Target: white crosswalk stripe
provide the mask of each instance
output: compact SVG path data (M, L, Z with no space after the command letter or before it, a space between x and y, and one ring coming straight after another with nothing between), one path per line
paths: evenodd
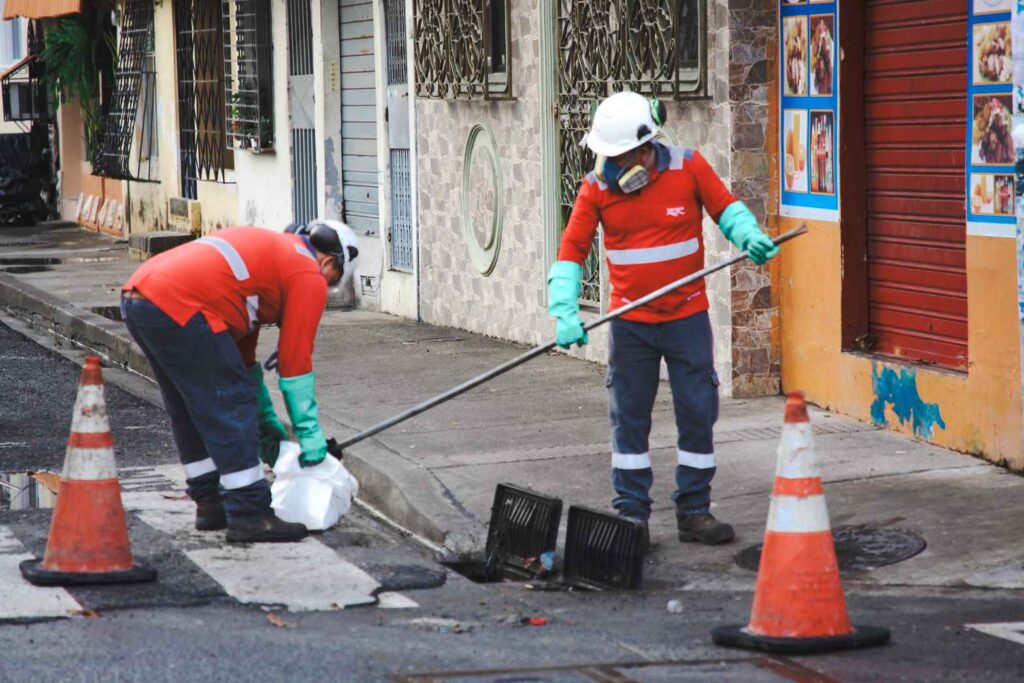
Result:
M286 606L290 611L322 611L375 603L377 599L372 595L380 586L377 581L357 567L339 558L334 551L313 538L307 538L297 543L215 547L186 551L188 557L223 587L228 594L243 603Z
M37 587L22 579L18 566L23 560L34 559L7 526L0 526L0 621L13 620L24 620L67 617L83 608L64 588Z
M979 631L988 635L1004 639L1024 646L1024 622L1007 622L1005 623L973 624L965 624L965 627Z
M185 488L184 475L181 466L167 466L121 469L122 499L126 510L136 513L140 520L170 537L174 546L222 587L227 594L242 603L281 606L291 611L324 611L371 604L387 609L405 609L419 607L415 601L400 593L379 591L380 585L374 578L317 539L310 537L298 543L234 545L226 544L224 532L197 532L194 527L195 507L191 500L181 498ZM22 580L17 564L32 557L8 528L0 525L0 620L66 617L83 608L66 590L58 588L38 588Z

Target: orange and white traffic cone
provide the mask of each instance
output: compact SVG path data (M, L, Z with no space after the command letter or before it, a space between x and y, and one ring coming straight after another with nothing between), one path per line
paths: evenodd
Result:
M153 581L156 577L156 571L133 560L113 452L113 445L103 392L103 379L98 357L90 356L85 361L73 413L71 431L44 560L27 560L19 565L25 579L36 585L67 585Z
M885 644L891 635L887 629L851 624L840 580L834 545L817 458L814 451L811 425L802 393L789 393L777 458L776 473L750 622L747 626L722 626L711 631L716 644L790 654L804 654Z

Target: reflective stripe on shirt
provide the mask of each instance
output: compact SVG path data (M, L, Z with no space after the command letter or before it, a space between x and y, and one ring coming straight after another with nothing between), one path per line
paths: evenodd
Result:
M249 278L249 272L244 261L234 247L229 243L222 239L215 237L204 237L196 241L197 243L210 245L217 249L225 259L229 265L237 281L243 281Z
M677 259L697 253L700 244L696 238L692 238L683 242L667 245L646 248L611 250L607 250L607 257L609 262L614 265L636 265L657 263Z
M227 262L237 281L243 281L249 279L249 272L244 261L238 252L231 244L224 240L216 237L203 237L195 242L209 245L218 250ZM246 297L246 306L248 317L248 328L250 332L256 327L258 320L259 299L258 295L251 295Z

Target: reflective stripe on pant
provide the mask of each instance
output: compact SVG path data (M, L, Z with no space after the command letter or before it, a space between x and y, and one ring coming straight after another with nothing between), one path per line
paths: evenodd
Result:
M616 319L610 323L608 379L610 416L612 431L612 482L617 495L612 504L621 514L642 519L649 518L652 502L649 493L653 480L649 450L651 416L659 383L660 360L664 356L668 368L677 428L676 475L677 490L673 495L679 513L706 512L710 504L710 485L716 471L713 443L713 426L718 417L718 379L713 366L713 340L707 311L683 319L664 323L644 323Z
M196 314L184 327L180 326L149 301L123 298L121 304L122 314L129 331L148 359L158 382L171 423L174 439L186 472L190 495L198 501L222 493L229 518L261 517L269 513L270 493L259 458L257 389L249 377L237 346L228 333L213 334L202 314Z

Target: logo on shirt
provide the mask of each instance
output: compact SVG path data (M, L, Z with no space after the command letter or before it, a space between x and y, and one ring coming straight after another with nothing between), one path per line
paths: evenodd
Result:
M680 206L678 207L671 207L666 209L666 215L672 217L679 217L685 215L685 206Z

